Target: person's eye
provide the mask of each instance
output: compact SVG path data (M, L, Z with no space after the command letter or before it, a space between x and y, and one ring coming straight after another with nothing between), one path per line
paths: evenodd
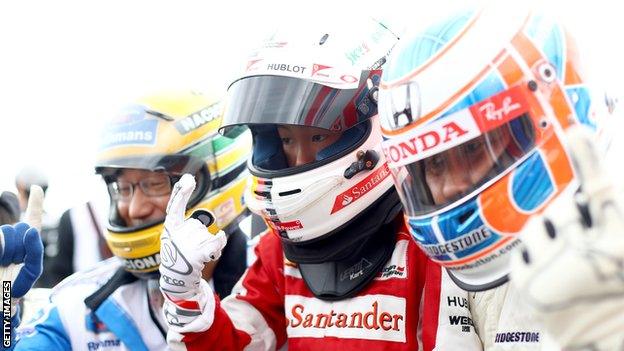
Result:
M483 147L483 141L481 140L475 140L467 143L464 148L466 152L471 153L473 153L481 151Z
M320 134L318 135L313 135L312 137L312 141L315 142L320 142L324 141L327 137L327 135Z
M434 155L426 160L425 164L425 168L426 172L433 175L437 175L442 173L444 169L445 165L445 161L443 156L438 155Z
M154 181L149 181L147 182L147 186L150 188L161 188L166 186L167 184L165 181L161 180L152 180Z
M132 190L131 189L131 185L128 183L121 183L117 182L115 187L116 191L120 196L125 197L130 196Z
M288 137L281 137L281 141L283 145L290 145L292 143L292 139Z

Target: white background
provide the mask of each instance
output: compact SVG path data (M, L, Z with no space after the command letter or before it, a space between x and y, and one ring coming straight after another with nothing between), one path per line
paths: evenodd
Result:
M201 88L212 82L222 82L223 88L244 61L246 54L281 17L314 17L322 26L324 13L339 13L350 17L356 10L393 16L408 16L412 25L427 22L430 12L442 12L448 3L462 3L466 1L348 1L205 1L110 0L106 1L32 0L0 1L0 190L14 190L14 176L23 165L33 164L45 169L51 181L46 206L49 213L59 214L65 209L82 201L105 194L103 187L93 174L92 167L99 130L104 122L118 106L148 92L164 88ZM598 80L605 80L620 93L618 80L623 78L621 45L624 22L615 7L616 1L596 0L589 2L555 1L554 7L561 6L561 17L566 19L597 74ZM584 7L573 8L574 3L584 3Z

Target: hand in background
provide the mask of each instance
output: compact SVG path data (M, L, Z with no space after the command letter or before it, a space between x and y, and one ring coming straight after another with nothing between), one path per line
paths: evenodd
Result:
M614 184L603 168L591 135L581 127L573 127L568 132L568 144L580 185L578 190L562 194L544 211L543 215L532 218L524 228L521 238L525 247L512 257L512 284L516 285L527 302L533 307L549 333L566 349L624 350L624 199L620 184Z

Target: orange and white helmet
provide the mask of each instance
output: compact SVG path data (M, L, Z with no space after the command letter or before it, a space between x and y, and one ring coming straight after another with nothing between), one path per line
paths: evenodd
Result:
M384 137L383 149L404 207L407 222L413 236L428 256L445 267L460 286L468 290L483 290L500 285L507 280L509 254L519 243L518 234L530 216L543 210L545 206L575 182L575 174L563 140L563 130L574 124L583 124L596 130L595 104L604 102L592 100L578 60L578 51L570 34L552 18L533 13L520 1L493 1L482 8L457 13L411 37L402 40L391 56L382 78L379 106Z

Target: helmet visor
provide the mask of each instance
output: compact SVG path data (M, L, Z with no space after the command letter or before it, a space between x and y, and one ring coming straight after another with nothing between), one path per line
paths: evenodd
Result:
M223 129L234 125L267 124L279 124L317 127L337 132L347 129L377 114L377 108L376 103L369 94L369 81L376 86L380 78L381 71L363 71L360 77L349 76L344 78L354 82L359 81L358 87L353 89L338 89L303 79L290 77L265 75L248 77L238 80L231 85L228 91L229 99L223 119Z
M381 94L380 99L392 99L401 96L401 101L386 101L386 106L393 104L398 105L408 103L400 112L388 115L386 110L381 110L389 127L398 119L399 123L394 125L407 130L400 134L384 141L383 149L387 159L408 216L422 216L438 210L480 191L511 169L514 164L521 160L535 147L536 130L522 88L518 86L507 90L466 108L443 115L435 120L419 123L413 104L416 99L412 96L411 101L400 94ZM402 117L417 122L413 124L400 122Z
M140 169L157 172L166 172L171 174L180 176L185 173L189 173L193 174L200 170L206 162L200 158L189 155L176 155L142 155L121 157L114 159L102 160L96 166L96 173L101 174L105 177L112 171L120 169Z

